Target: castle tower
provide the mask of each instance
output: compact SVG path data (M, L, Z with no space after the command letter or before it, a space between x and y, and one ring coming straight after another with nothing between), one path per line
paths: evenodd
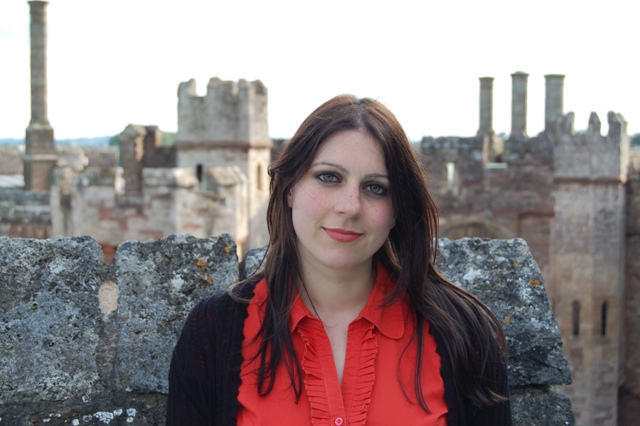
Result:
M560 74L550 74L545 76L545 131L551 131L550 127L554 125L557 119L563 115L563 96L564 80L565 76Z
M511 74L512 78L512 125L510 139L527 137L527 86L528 74L523 72L516 72Z
M592 113L587 133L577 135L573 130L573 114L569 113L549 125L555 131L549 134L554 144L554 216L551 227L550 260L551 279L548 287L564 343L565 353L572 367L573 384L566 387L565 392L571 397L578 425L617 424L618 389L621 381L621 367L622 327L621 323L625 252L625 186L629 156L629 142L624 118L620 114L608 113L609 130L607 136L601 137L599 119ZM556 98L552 106L557 109L559 105Z
M237 82L223 81L218 78L213 78L209 81L205 97L196 96L196 84L194 80L181 83L178 90L178 102L177 163L178 167L192 167L200 178L205 170L215 167L237 166L246 176L249 188L247 208L249 224L249 233L248 242L234 236L236 242L246 248L265 246L268 241L266 226L266 208L269 196L267 171L271 160L272 143L268 135L267 89L262 82L241 80Z
M56 165L57 161L53 130L49 122L47 113L46 46L47 39L46 28L46 9L48 1L28 1L30 8L31 80L31 119L26 131L26 146L24 160L24 171L25 189L30 190L46 191L51 187L53 170Z

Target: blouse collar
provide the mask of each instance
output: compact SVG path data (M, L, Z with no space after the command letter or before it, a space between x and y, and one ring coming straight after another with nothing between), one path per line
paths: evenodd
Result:
M371 323L385 336L392 339L400 339L404 334L407 317L408 308L405 301L401 300L397 300L387 306L384 306L385 296L391 292L395 284L384 267L378 263L376 266L376 279L373 289L365 306L353 323L363 318ZM296 329L301 321L306 318L317 320L304 303L297 293L289 318L289 329L291 333Z

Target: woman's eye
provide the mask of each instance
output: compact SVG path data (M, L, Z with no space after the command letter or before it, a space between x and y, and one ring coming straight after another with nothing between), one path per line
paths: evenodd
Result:
M327 183L331 183L338 182L339 180L337 176L335 174L331 173L320 173L316 175L316 178L321 181Z
M388 193L388 189L382 185L373 183L366 186L365 188L369 191L376 195L383 196L381 195L385 195Z

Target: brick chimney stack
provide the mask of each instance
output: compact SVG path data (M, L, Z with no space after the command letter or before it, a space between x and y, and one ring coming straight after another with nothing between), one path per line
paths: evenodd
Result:
M545 131L550 130L557 118L563 116L563 98L564 80L565 76L560 74L550 74L545 76L545 86L546 90L545 95Z
M46 29L46 9L48 1L28 1L30 8L31 81L31 120L26 130L24 168L25 190L47 191L51 188L53 170L56 166L57 160L53 131L47 116L46 47L47 38Z
M479 125L478 136L492 135L494 133L493 128L493 83L494 77L480 77L480 93L479 118L480 122Z
M512 125L510 138L527 137L527 86L528 74L523 72L516 72L511 75L512 77Z

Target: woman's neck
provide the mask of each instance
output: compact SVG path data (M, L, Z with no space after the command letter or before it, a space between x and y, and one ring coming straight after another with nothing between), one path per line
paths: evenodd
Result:
M374 284L375 276L371 262L356 268L345 270L337 270L321 268L315 268L311 265L304 265L302 275L304 282L299 284L299 292L306 306L323 321L333 318L353 320L366 304Z

